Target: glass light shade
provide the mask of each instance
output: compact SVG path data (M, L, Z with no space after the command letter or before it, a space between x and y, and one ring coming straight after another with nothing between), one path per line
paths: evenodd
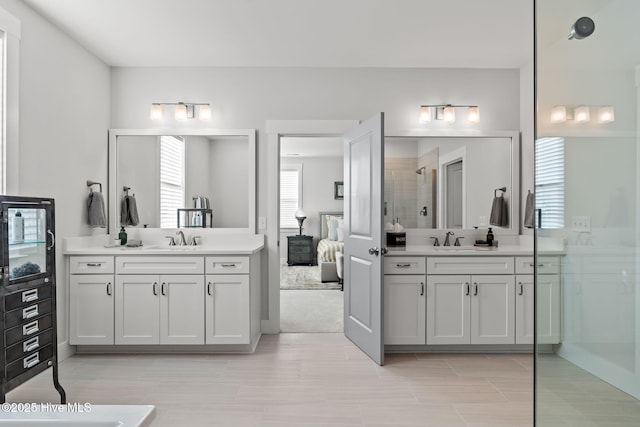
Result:
M187 105L185 104L177 104L175 108L175 120L186 120L187 118Z
M615 119L615 115L613 106L603 106L598 109L598 122L601 123L609 123L614 121Z
M590 111L588 106L578 106L574 111L574 120L577 122L589 122L590 120Z
M420 108L419 119L421 123L431 122L431 107L425 106L421 106Z
M443 120L447 123L454 123L455 121L455 111L453 106L445 106L443 112Z
M306 214L305 213L302 209L298 209L295 213L295 218L306 218Z
M479 107L475 106L472 106L468 108L467 115L467 120L471 123L477 123L480 121L479 112Z
M566 107L564 106L556 106L552 108L550 118L551 123L561 123L566 121L567 119L567 114Z
M162 120L163 116L163 110L162 105L158 104L153 104L151 105L150 114L150 119L155 121L159 120Z
M200 105L198 108L198 118L202 121L209 121L211 118L211 107L208 105Z

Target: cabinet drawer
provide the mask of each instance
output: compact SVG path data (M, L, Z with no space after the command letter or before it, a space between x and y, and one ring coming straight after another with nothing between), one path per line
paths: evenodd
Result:
M26 339L30 338L51 327L52 325L52 315L48 314L40 318L28 321L22 324L6 330L5 333L5 340L6 346L10 346Z
M204 274L204 257L192 256L179 256L168 256L164 257L152 256L120 256L116 257L116 274Z
M70 259L70 274L95 274L114 273L114 257L104 256L72 256Z
M308 245L290 245L288 249L289 254L290 253L305 253L303 254L311 253L312 251L311 247Z
M40 334L8 347L6 351L6 358L8 364L36 350L44 347L47 345L52 343L53 337L53 329L49 329Z
M51 312L52 308L51 300L47 299L39 302L35 302L29 305L5 313L5 328L10 328L20 324L27 323L31 320Z
M426 273L426 263L424 257L406 257L384 256L384 274L411 274L413 275Z
M10 380L42 363L46 363L53 355L53 347L51 344L29 355L19 359L7 365L6 369L7 375L7 380Z
M538 257L538 274L559 274L560 270L560 261L559 257ZM515 257L515 270L516 274L534 274L534 257Z
M39 301L50 298L52 294L52 288L50 284L47 284L42 286L10 294L5 297L5 310L8 311L33 304Z
M229 257L223 256L210 256L206 258L206 274L249 274L250 268L250 258L247 256L233 256Z
M514 257L496 257L478 256L476 257L427 257L427 274L431 275L434 274L514 274Z

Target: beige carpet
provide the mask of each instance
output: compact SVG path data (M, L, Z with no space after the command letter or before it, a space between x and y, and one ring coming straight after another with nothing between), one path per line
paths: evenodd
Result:
M338 282L328 282L322 283L320 279L320 270L318 266L288 266L286 263L281 265L280 272L280 288L290 290L315 290L340 289L340 286Z
M281 317L280 322L281 332L298 333L337 332L343 332L343 292L336 290L310 290L302 292L298 290L280 290L280 305Z

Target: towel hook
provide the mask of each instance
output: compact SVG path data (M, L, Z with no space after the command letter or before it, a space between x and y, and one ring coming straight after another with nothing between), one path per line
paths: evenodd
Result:
M132 187L123 186L123 190L125 191L125 195L127 196L129 195L128 192L131 188Z
M93 192L93 190L92 186L97 185L99 185L99 191L102 192L102 184L99 182L94 181L90 180L88 180L87 179L86 184L90 189L91 192Z
M501 191L501 192L505 193L507 189L506 187L502 187L500 188L494 189L494 197L497 197L497 191Z

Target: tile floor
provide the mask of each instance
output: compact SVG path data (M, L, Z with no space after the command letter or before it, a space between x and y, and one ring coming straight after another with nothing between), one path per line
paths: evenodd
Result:
M375 365L341 334L315 334L264 335L255 354L242 355L75 355L60 364L60 378L70 401L97 404L154 404L158 408L153 427L182 426L271 426L358 427L391 426L455 427L532 427L532 356L523 354L387 354L385 367ZM640 403L558 357L545 355L541 361L540 393L545 413L540 416L539 426L550 427L584 426L615 427L637 426L640 415ZM57 400L49 370L8 394L7 402L44 402Z

